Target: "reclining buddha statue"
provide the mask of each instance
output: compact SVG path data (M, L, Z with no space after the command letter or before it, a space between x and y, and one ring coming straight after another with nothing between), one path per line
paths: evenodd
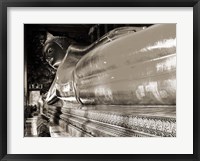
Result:
M66 52L57 46L56 50L58 54L63 56L58 56L49 60L49 63L56 62L52 66L57 69L55 78L47 94L46 102L49 104L53 104L59 100L64 103L70 102L85 105L91 104L102 105L176 105L176 24L157 24L146 28L124 27L115 29L109 32L89 46L82 46L73 44L67 45ZM45 46L45 53L47 49ZM48 51L52 52L52 49Z

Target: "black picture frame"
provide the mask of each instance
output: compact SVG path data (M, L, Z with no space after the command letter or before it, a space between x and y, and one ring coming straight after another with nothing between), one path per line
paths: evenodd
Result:
M166 161L170 160L183 161L196 161L200 160L200 152L199 147L200 143L199 139L200 129L200 122L199 115L200 117L199 103L200 99L198 99L199 95L199 77L200 59L199 55L200 37L200 4L199 0L94 0L29 0L1 0L0 3L0 51L1 49L0 56L0 159L5 161L9 160L16 161L27 160L25 161L34 160L65 160L69 161L74 160L116 160L114 161L123 160L137 160L146 161L161 160ZM193 154L151 154L153 155L145 154L137 154L117 155L111 154L107 155L95 154L61 154L63 155L53 154L7 154L7 8L9 7L193 7L193 62L193 127L194 131L193 132Z

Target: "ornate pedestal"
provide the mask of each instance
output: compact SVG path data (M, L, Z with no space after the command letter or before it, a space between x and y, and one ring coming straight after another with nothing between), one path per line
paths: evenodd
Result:
M99 137L176 137L176 106L138 106L106 105L98 105L84 106L77 104L70 104L64 107L48 106L48 115L53 123L58 125L64 129L70 136L74 136Z

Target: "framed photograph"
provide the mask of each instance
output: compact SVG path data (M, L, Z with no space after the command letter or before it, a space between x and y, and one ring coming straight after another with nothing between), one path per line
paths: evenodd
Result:
M150 0L134 1L81 1L59 0L43 1L3 0L0 5L1 21L0 61L1 67L0 90L1 88L0 99L1 103L0 110L1 117L0 124L0 160L75 160L139 160L199 160L199 102L198 96L199 90L198 86L199 50L199 15L200 5L198 0L170 1L154 1Z

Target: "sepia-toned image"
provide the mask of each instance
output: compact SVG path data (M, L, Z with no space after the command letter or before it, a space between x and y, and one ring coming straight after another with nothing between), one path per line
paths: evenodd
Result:
M24 24L24 132L24 137L176 137L176 24Z

